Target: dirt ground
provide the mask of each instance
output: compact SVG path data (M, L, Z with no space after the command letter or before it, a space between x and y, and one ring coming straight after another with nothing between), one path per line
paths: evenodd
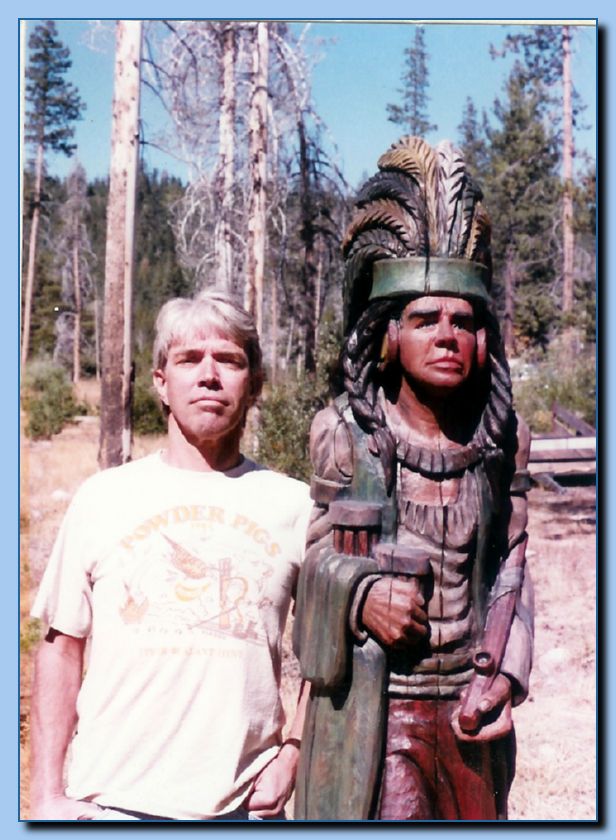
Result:
M560 494L539 489L531 490L528 561L535 586L536 626L535 658L529 699L514 711L518 747L517 772L510 798L510 820L594 820L596 816L596 678L595 674L596 612L596 503L594 487L568 488ZM22 435L21 450L21 618L22 651L21 662L21 818L28 818L28 758L29 702L32 652L35 646L36 630L28 621L28 609L42 573L56 531L70 499L82 480L97 469L98 420L87 416L49 441L32 442ZM283 676L286 705L291 706L297 692L298 671L287 642ZM160 439L137 439L133 457L139 457L160 446Z

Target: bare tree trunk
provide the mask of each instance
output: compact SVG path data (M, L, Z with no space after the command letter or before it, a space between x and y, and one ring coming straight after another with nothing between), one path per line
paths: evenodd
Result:
M73 371L72 380L75 385L80 381L80 369L81 365L80 358L81 324L81 312L82 308L81 295L81 282L79 260L79 247L76 236L73 243L72 256L73 286L74 301L75 311L73 329Z
M506 257L504 274L505 294L505 306L503 328L503 341L507 355L514 355L515 351L515 340L513 328L515 313L515 293L516 271L515 259L513 250L510 246L507 250Z
M130 461L131 439L131 334L135 209L138 160L140 71L142 23L137 20L119 20L116 25L116 52L112 130L112 145L107 225L103 330L101 399L101 427L99 453L99 463L102 469Z
M310 195L310 183L308 149L304 122L301 117L298 124L300 171L302 222L301 235L304 247L304 257L302 271L304 282L303 299L301 307L303 322L303 339L304 355L303 368L306 373L313 373L316 368L315 343L316 335L315 312L315 287L317 272L315 245L315 231L313 222Z
M94 299L94 319L95 341L95 370L96 380L100 382L101 376L101 359L100 336L100 302L98 296Z
M277 279L274 275L272 285L271 310L271 380L272 386L276 386L277 378L278 352L278 306L277 283Z
M22 366L26 364L29 352L33 293L37 246L38 231L40 216L40 211L44 158L44 150L42 142L38 147L35 167L34 204L30 230L28 260L23 316L21 359Z
M287 344L284 362L284 369L287 370L290 364L295 328L295 316L296 315L292 314L289 326L287 340Z
M263 297L266 225L266 205L267 119L269 31L267 22L256 23L254 34L253 65L253 88L250 107L249 122L249 152L251 172L251 190L248 226L247 268L245 305L255 318L257 329L262 338L263 318Z
M236 50L236 33L234 25L229 24L223 34L223 78L219 130L219 162L216 187L220 216L215 228L214 241L216 285L231 291L234 279L231 218L233 202L235 143L235 133L234 129L236 97L235 72Z
M323 244L321 239L318 250L315 280L314 322L314 333L315 363L318 356L319 334L321 311L321 305L323 269Z
M574 251L573 213L573 138L571 60L570 31L568 26L564 26L562 39L563 49L563 171L564 187L562 211L563 215L563 299L562 308L565 316L571 313L573 308L573 273Z

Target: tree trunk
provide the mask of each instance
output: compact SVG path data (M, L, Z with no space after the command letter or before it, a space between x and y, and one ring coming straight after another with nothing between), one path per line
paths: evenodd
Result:
M277 380L278 350L278 307L277 284L277 279L274 275L272 284L271 305L271 382L272 386L276 386Z
M503 323L503 339L505 350L507 355L514 355L515 351L515 340L513 328L515 313L515 296L516 268L513 248L508 247L506 255L504 275L505 293L505 307Z
M310 190L309 156L304 122L301 117L298 124L301 195L302 227L301 234L304 247L304 257L302 271L304 282L302 307L304 359L303 366L305 373L311 373L316 370L316 353L315 294L316 278L318 273L315 249L315 235Z
M101 411L101 427L99 453L99 463L102 469L130 461L131 439L131 332L135 210L139 136L139 108L141 41L142 23L136 20L120 21L116 25L116 52L112 125L112 144L107 226L102 353Z
M323 253L324 247L322 237L319 241L318 254L316 269L315 284L314 321L314 333L315 363L318 356L319 338L319 331L321 315L322 301L322 292L323 270L324 262Z
M563 174L564 186L562 211L563 218L563 314L566 316L571 314L573 307L573 274L574 252L573 213L573 135L571 62L570 31L568 26L564 26L562 39L563 49Z
M72 380L75 385L80 381L80 350L81 328L81 312L82 308L81 297L81 282L79 260L79 245L75 236L73 244L72 255L73 286L74 302L75 311L73 329L73 371Z
M254 317L259 334L262 338L263 320L263 296L266 231L267 121L269 31L267 22L260 22L255 25L253 55L252 92L249 117L249 151L251 174L251 190L248 225L247 271L245 303L248 310Z
M231 24L223 32L223 79L219 128L219 161L216 186L220 216L215 228L214 246L216 285L232 292L234 280L231 216L233 205L234 166L235 150L235 113L236 97L235 74L236 48L236 28Z
M94 299L94 319L95 341L95 371L96 381L99 382L101 378L101 361L100 332L101 331L100 324L100 302L98 296Z
M37 149L33 206L33 211L29 241L28 264L27 270L23 316L21 359L22 367L26 364L29 353L32 307L38 233L44 161L44 148L41 142Z

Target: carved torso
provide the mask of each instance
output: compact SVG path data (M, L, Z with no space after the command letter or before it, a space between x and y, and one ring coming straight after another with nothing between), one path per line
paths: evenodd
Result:
M401 465L398 480L398 543L425 551L429 555L432 571L432 579L426 593L430 635L428 643L414 655L408 652L394 654L390 659L389 694L426 698L456 697L472 675L471 663L475 630L475 614L472 607L470 590L479 512L475 477L472 471L466 470L461 478L450 478L438 483ZM417 501L423 496L433 499L432 503Z

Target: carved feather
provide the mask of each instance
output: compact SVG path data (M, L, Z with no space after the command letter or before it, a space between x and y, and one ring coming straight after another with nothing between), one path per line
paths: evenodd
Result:
M490 237L490 224L488 216L480 202L476 202L474 215L465 255L467 259L475 259L478 255L482 251L489 245Z
M456 253L460 236L461 220L461 201L466 180L466 170L464 160L460 151L449 141L443 141L436 148L439 159L439 234L439 253L444 256Z
M371 227L383 227L394 232L408 248L412 247L415 241L416 223L412 216L394 200L385 199L369 203L362 208L354 217L347 231L343 245L343 250L345 250L355 235L364 229Z
M357 197L356 206L361 207L371 201L379 199L393 199L403 206L410 213L416 218L420 218L422 214L419 209L417 201L419 191L416 181L404 173L397 171L380 171L364 184Z
M467 178L463 194L461 205L461 220L460 235L455 252L451 254L455 256L464 256L472 229L474 210L476 202L481 199L481 192L472 179Z
M433 148L421 138L410 136L402 139L381 156L377 164L381 170L397 169L402 171L414 178L424 192L427 212L428 239L431 253L435 253L438 246L438 158Z

